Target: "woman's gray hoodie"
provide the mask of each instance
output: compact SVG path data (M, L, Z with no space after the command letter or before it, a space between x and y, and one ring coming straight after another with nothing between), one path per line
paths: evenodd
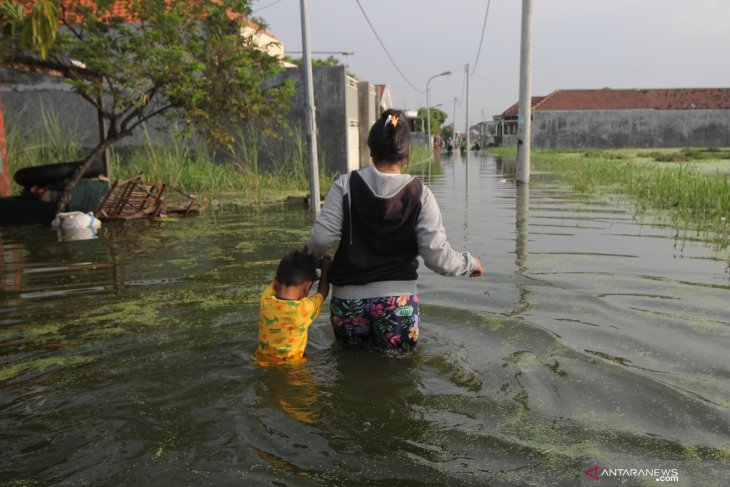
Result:
M467 252L457 252L453 250L447 240L439 207L430 189L424 185L421 197L421 209L416 224L416 230L418 250L426 266L434 272L444 275L467 275L477 269L476 260ZM341 238L344 215L343 198L349 194L349 184L350 174L345 174L337 180L327 195L320 215L313 226L308 244L309 249L317 255L321 255L333 246ZM362 285L333 286L333 296L344 299L360 299L378 297L417 294L416 280L411 281L380 281ZM382 198L390 198L413 180L413 176L405 174L380 173L373 166L359 170L359 174L375 195Z

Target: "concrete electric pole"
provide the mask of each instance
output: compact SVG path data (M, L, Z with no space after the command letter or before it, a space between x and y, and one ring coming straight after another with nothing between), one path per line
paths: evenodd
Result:
M530 179L531 126L532 109L531 104L531 46L532 0L522 0L522 7L520 70L519 104L518 123L518 137L516 178L518 183L529 183Z
M313 77L311 59L309 25L309 17L308 0L300 0L302 35L303 63L302 67L304 74L306 105L305 112L309 162L310 206L312 213L315 218L320 214L320 199L317 146L316 111L314 99L313 84Z

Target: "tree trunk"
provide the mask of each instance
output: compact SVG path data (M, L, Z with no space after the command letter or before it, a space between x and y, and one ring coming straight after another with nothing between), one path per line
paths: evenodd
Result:
M110 137L101 141L94 149L84 160L80 166L76 170L68 181L60 198L58 201L56 211L58 213L64 212L70 202L72 193L82 176L95 160L108 148L116 142L129 134L123 134Z

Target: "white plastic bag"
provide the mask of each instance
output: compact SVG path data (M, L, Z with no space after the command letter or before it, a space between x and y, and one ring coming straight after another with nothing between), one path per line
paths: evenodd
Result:
M101 221L95 218L92 212L82 213L84 212L75 211L71 212L58 213L51 224L52 228L65 230L74 229L93 229L95 230L101 227Z

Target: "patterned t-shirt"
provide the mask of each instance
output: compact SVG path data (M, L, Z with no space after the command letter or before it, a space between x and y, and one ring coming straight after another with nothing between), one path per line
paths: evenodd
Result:
M306 348L308 328L321 311L325 297L318 293L300 300L286 300L277 298L273 286L269 285L260 297L258 344L256 356L259 361L268 364L274 364L282 362L293 362L301 359Z

